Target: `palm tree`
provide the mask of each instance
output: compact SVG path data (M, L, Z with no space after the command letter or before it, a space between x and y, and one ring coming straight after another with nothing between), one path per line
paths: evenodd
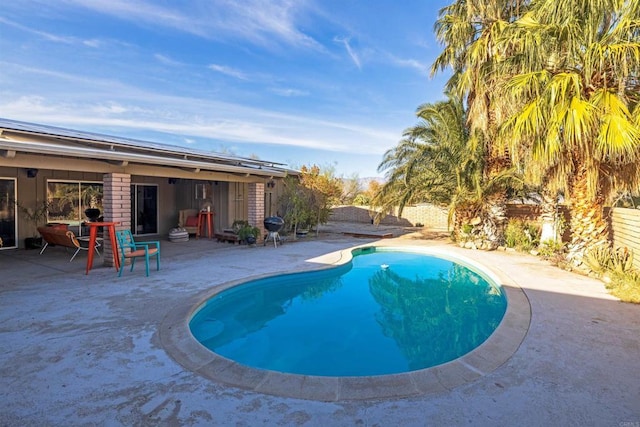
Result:
M497 130L507 111L511 106L505 103L500 93L494 90L504 76L495 72L500 55L500 35L505 27L523 13L526 1L516 0L459 0L441 10L435 28L437 38L444 45L444 49L432 66L432 74L451 67L453 74L446 88L464 99L468 108L468 123L472 133L481 132L485 155L483 179L490 181L501 175L510 165L508 153L495 144ZM503 239L504 226L506 222L506 207L507 195L506 191L495 191L484 201L488 215L484 218L487 235L491 248L495 248Z
M502 137L517 162L526 169L537 170L539 179L548 179L548 188L563 190L569 201L571 236L569 259L579 266L586 252L596 247L609 245L609 231L603 208L619 190L640 190L640 2L628 0L533 0L528 12L506 28L502 34L503 52L510 52L502 59L501 73L510 77L500 87L502 93L507 94L516 110L502 126Z
M440 188L444 185L431 186L436 178L428 167L426 159L429 155L429 146L419 139L419 136L408 130L403 138L396 147L387 151L378 167L378 172L385 172L386 182L374 196L371 202L372 206L386 211L394 207L398 207L399 215L401 216L405 206L426 201L429 197L427 193L430 187Z
M400 216L405 205L428 201L441 205L449 205L457 186L464 186L460 183L465 168L464 161L456 159L458 152L463 151L468 144L468 135L465 122L465 114L460 101L451 98L449 101L421 105L416 112L420 123L404 131L403 138L397 146L387 152L378 168L380 172L386 171L386 182L374 199L374 204L385 209L398 206Z
M484 168L484 147L477 139L470 136L467 125L467 116L460 99L450 96L449 100L420 106L417 112L419 124L404 131L404 139L393 149L388 151L379 167L379 171L386 171L386 183L374 199L374 205L384 210L399 205L400 215L407 204L422 202L429 202L449 208L449 221L455 237L460 237L461 228L472 223L477 226L475 235L480 237L490 235L495 230L486 228L491 223L485 201L497 192L502 192L511 182L513 175L505 172L496 175L491 179L484 179L482 175Z

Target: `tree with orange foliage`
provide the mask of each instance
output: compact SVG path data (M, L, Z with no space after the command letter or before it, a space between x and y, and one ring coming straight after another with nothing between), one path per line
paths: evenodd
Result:
M341 197L343 188L342 181L338 178L334 176L331 170L322 170L316 164L309 167L303 165L300 170L300 184L308 190L309 199L308 202L310 224L316 224L316 236L318 233L318 225L327 222L331 212L331 208Z

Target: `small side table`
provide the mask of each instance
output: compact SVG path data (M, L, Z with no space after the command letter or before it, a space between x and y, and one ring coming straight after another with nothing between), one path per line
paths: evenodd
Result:
M119 270L120 266L118 254L118 248L115 235L115 226L121 224L117 222L85 222L83 225L90 227L86 272L87 276L93 265L94 251L96 250L97 232L99 227L107 228L112 249L114 265L117 272Z
M198 239L202 233L203 229L206 224L207 227L207 234L209 239L212 239L214 232L213 220L214 216L214 211L200 211L198 215L198 223L197 228L196 239Z

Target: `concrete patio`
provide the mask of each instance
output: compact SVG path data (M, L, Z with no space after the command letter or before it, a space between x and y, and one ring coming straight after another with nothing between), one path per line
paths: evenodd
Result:
M237 426L276 425L335 426L368 425L393 426L452 425L555 425L640 426L640 306L623 303L608 295L601 282L557 269L534 257L510 252L483 252L459 249L443 239L423 240L412 230L332 223L321 229L320 239L310 237L275 248L271 245L248 247L202 239L181 243L162 242L162 269L145 278L142 264L118 278L114 269L95 266L88 276L84 274L86 251L70 264L63 248L50 248L41 257L37 251L13 250L0 252L0 426L98 425L187 426L233 425ZM344 236L343 232L392 232L396 238L383 240L385 244L428 246L454 252L486 266L523 290L531 310L531 320L524 339L504 363L457 386L442 380L439 391L399 398L325 401L309 400L265 394L216 382L178 363L161 339L160 330L174 308L192 304L196 297L223 283L273 273L319 268L321 256L375 241Z

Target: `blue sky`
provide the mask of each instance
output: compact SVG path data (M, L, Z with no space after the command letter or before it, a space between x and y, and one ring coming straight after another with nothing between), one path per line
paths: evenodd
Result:
M429 68L441 49L432 32L438 10L449 1L331 0L22 0L4 2L0 12L0 117L226 153L286 163L295 167L306 165L334 166L338 176L378 177L377 168L385 151L397 145L404 129L416 123L415 110L421 103L441 100L445 74L430 78Z

